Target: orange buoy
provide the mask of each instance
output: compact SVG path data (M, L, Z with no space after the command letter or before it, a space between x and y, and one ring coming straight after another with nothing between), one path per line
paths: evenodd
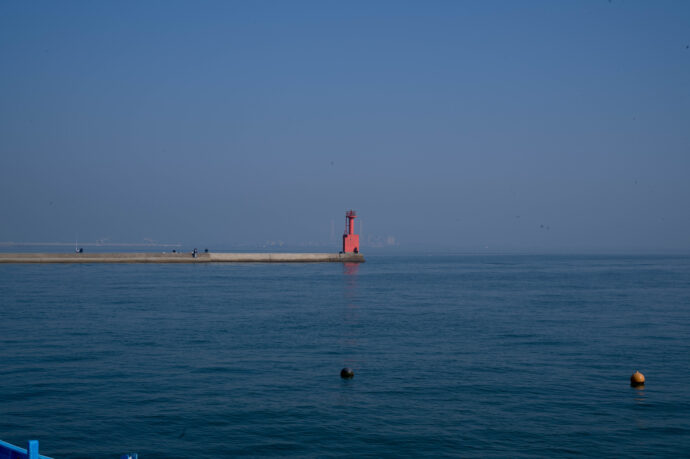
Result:
M634 372L636 373L633 373L630 379L630 383L632 387L639 387L644 386L645 380L645 378L643 374L638 371Z

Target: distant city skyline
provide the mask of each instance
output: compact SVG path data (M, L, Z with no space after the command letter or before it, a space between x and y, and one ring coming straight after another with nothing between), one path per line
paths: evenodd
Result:
M147 240L187 245L229 247L279 241L288 246L338 243L346 209L356 209L363 224L362 247L537 251L690 251L690 128L690 3L681 1L483 2L162 2L0 2L0 241L31 242L108 241L112 243L143 243Z

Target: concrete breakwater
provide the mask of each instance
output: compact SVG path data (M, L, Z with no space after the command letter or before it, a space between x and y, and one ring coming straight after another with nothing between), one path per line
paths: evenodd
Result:
M202 253L198 253L196 257L188 253L0 253L0 263L217 263L279 263L352 262L359 263L365 261L364 257L357 253Z

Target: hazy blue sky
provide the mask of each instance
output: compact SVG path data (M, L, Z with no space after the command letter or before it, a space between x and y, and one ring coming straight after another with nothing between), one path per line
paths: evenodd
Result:
M203 246L282 240L289 244L331 240L332 224L340 235L346 209L355 208L361 216L364 238L395 236L401 248L409 245L509 249L690 249L690 1L395 2L153 2L4 1L0 2L0 241L57 241L109 239L116 242L142 242L145 238Z

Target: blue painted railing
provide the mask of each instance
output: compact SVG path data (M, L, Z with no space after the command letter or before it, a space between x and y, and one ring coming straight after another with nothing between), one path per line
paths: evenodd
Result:
M32 440L28 441L27 450L2 441L0 439L0 459L52 459L46 456L39 455L38 451L39 447L39 442L36 440Z
M39 444L38 440L30 440L27 445L27 449L24 449L0 440L0 459L53 459L49 457L38 454ZM138 453L129 453L121 456L121 459L138 459Z

